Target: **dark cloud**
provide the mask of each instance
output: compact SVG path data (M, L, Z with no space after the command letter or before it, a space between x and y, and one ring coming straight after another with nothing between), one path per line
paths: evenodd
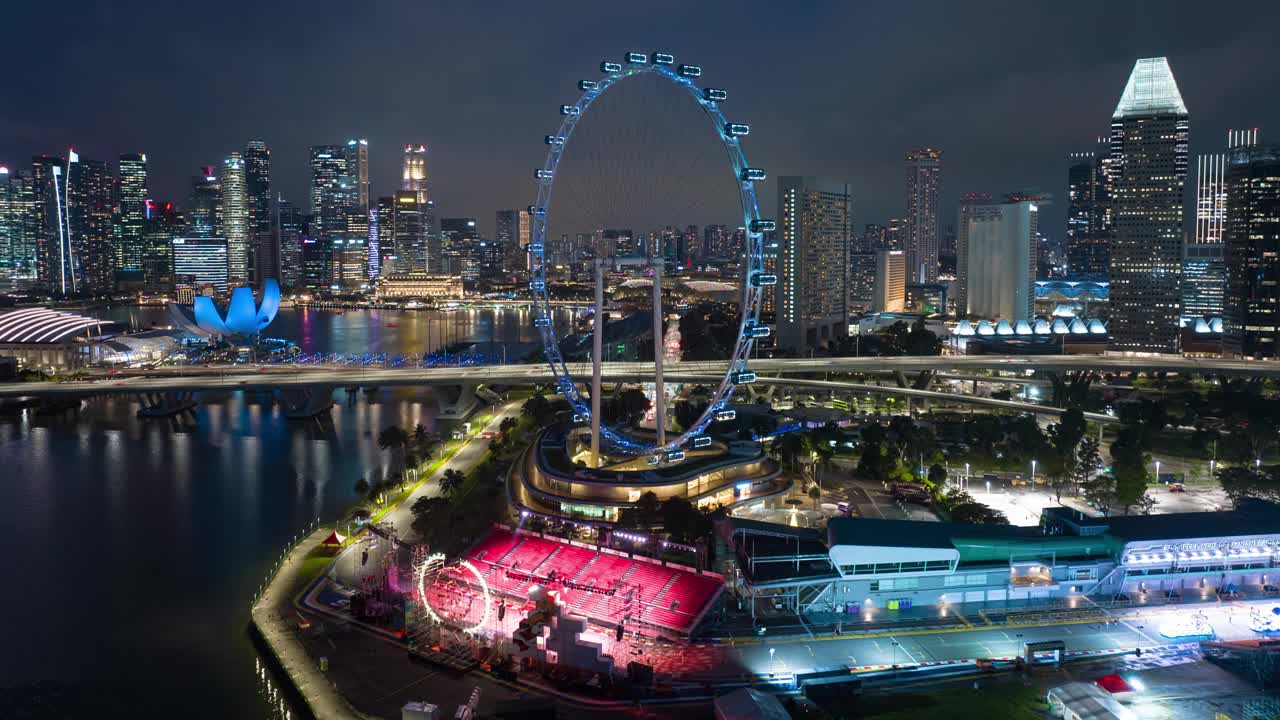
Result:
M1192 114L1193 153L1218 150L1229 127L1260 126L1280 137L1280 103L1270 80L1280 68L1272 41L1280 10L1274 3L1137 3L831 2L714 3L342 2L337 1L180 3L70 2L10 4L3 30L7 73L0 89L0 162L21 166L31 154L76 146L85 157L112 158L120 152L146 151L152 163L154 195L181 199L190 173L257 137L272 146L275 184L297 202L305 202L306 146L360 136L369 138L375 194L395 186L400 145L423 141L432 148L429 168L443 213L477 216L488 230L496 208L525 206L534 192L529 170L541 160L540 137L556 126L556 105L572 97L574 80L593 73L599 60L632 49L663 49L707 67L707 81L731 90L731 114L753 125L748 154L773 174L816 174L846 180L856 188L856 222L879 222L902 211L901 154L923 144L945 150L945 200L969 190L997 191L1032 186L1063 194L1063 156L1103 134L1134 58L1167 54ZM1047 229L1060 226L1061 202Z

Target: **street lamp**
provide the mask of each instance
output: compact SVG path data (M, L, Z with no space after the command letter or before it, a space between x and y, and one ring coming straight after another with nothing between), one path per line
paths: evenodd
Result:
M986 491L988 495L989 496L991 492L991 483L988 479L986 482Z
M1032 486L1034 487L1036 470L1037 464L1037 460L1033 459L1031 462L1031 476L1030 478Z
M970 469L970 464L966 462L965 465L964 490L968 491L967 490L967 486L969 481Z
M1159 482L1160 476L1160 461L1156 459L1155 464L1155 478L1157 482Z

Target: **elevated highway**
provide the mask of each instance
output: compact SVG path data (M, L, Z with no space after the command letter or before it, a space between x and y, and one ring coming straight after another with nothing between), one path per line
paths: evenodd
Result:
M160 368L130 373L95 372L87 381L0 384L0 397L68 397L119 393L144 395L236 390L261 391L296 388L373 387L401 386L526 385L551 382L554 376L546 364L424 368L402 368L253 365ZM859 392L1058 416L1062 411L1058 408L934 390L856 382L789 377L785 373L818 374L834 371L830 362L798 360L761 360L751 365L761 374L754 385L799 387L828 392ZM724 363L671 363L664 374L668 382L715 384L723 377ZM638 382L653 381L653 363L605 363L604 380L611 382ZM914 358L875 358L877 367L863 359L856 366L871 372L885 372L887 360L918 360ZM586 363L569 367L578 380L589 378L590 368ZM1114 422L1111 416L1090 413L1088 419L1099 422ZM932 369L919 362L907 365L913 370Z

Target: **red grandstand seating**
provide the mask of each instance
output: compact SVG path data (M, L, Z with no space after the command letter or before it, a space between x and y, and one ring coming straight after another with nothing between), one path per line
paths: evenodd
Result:
M678 602L676 609L682 612L695 614L710 600L722 584L713 578L685 573L679 573L671 586L653 602L658 605L665 608L670 608L672 604Z
M481 560L491 563L497 562L511 550L516 545L516 537L509 531L505 529L495 529L487 536L469 553L468 557L474 561Z
M683 633L689 631L722 586L718 579L668 567L651 562L618 556L530 535L515 535L504 529L495 529L468 554L480 566L490 589L502 595L524 597L531 582L525 575L547 578L554 574L557 578L603 591L614 590L613 595L565 587L565 596L571 610L601 622L637 621ZM510 570L519 577L507 577Z

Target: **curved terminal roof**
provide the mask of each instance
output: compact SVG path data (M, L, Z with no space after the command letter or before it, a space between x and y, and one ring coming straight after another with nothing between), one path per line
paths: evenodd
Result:
M51 344L63 342L79 335L89 329L99 329L110 322L71 313L41 307L22 309L0 314L0 343L14 343Z

